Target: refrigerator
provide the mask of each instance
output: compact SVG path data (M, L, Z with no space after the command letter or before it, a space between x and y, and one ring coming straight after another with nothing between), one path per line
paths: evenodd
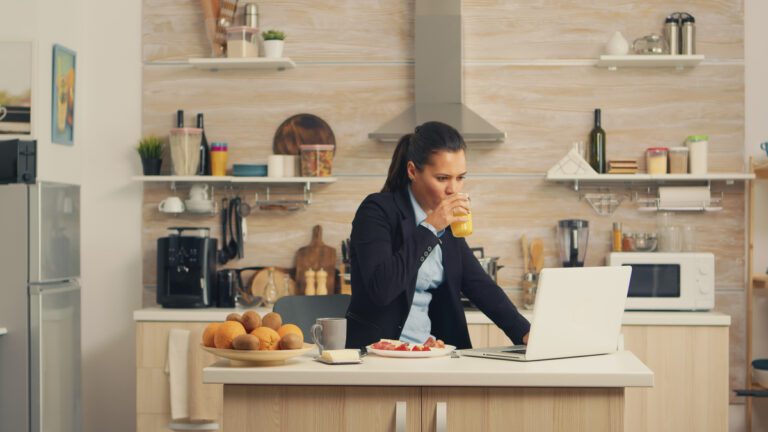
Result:
M40 182L32 184L14 184L0 185L0 328L7 331L0 336L0 431L73 432L81 430L81 371L80 230L80 186Z

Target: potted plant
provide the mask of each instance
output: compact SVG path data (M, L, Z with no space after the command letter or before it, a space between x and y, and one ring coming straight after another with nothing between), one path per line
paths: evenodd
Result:
M159 175L162 162L163 150L163 142L161 138L156 136L148 136L141 139L137 148L137 151L141 158L144 175Z
M264 41L264 45L265 57L270 58L281 58L283 51L285 35L283 32L275 30L269 30L262 33Z

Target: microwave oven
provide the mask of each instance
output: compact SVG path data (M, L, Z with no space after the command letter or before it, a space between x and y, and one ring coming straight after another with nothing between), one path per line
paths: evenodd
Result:
M625 310L710 310L714 308L715 299L714 286L714 255L710 253L640 253L634 252L626 253L616 252L608 255L606 264L610 266L632 266L632 271Z

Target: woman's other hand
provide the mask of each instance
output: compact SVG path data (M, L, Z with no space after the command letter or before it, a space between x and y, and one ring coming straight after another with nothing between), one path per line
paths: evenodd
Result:
M523 337L523 344L527 345L528 341L529 333L526 333Z
M464 222L468 220L466 214L470 213L470 203L466 194L456 193L445 198L435 209L428 211L428 215L425 221L434 227L438 232L443 230L452 223L457 222Z

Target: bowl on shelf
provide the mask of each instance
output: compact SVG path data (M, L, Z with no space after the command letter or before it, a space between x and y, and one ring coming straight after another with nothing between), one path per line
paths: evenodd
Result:
M261 177L267 176L267 164L234 164L232 171L233 176Z
M756 383L765 388L768 388L768 359L757 359L752 361L753 371L753 379Z
M639 233L634 236L633 250L637 252L651 252L656 250L657 244L657 238L655 233Z

